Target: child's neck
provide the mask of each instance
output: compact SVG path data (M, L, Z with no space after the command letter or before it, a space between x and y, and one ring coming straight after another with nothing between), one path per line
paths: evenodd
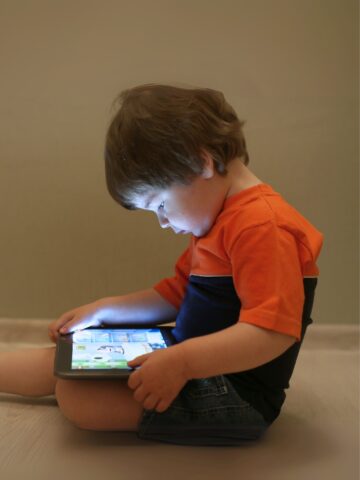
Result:
M236 158L227 165L228 172L227 176L229 183L229 188L226 197L233 195L253 186L263 183L260 179L253 174L243 163L240 158Z

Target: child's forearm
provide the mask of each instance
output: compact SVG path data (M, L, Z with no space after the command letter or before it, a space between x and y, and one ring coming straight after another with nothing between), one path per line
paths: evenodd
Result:
M173 321L175 319L177 312L176 308L168 302L158 293L153 289L148 289L133 293L116 297L110 297L104 298L98 301L99 307L99 311L98 318L105 324L110 324L110 325L129 322L131 323L156 324Z
M238 372L255 368L270 361L285 352L296 340L295 338L249 324L243 323L238 323L219 332L191 339L184 341L175 347L182 349L182 353L186 366L186 375L189 379L194 378L204 378L222 374Z

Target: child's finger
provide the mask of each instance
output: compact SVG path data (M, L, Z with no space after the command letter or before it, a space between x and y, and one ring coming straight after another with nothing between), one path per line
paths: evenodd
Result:
M157 405L155 409L158 413L161 413L165 411L169 407L171 402L167 401L168 400L161 399L159 403Z
M69 322L67 323L60 328L60 333L71 333L76 331L83 330L92 325L92 324L91 320L84 321L84 320L80 322L76 318Z
M59 332L62 333L69 333L75 330L75 326L76 327L80 326L73 316L70 321L65 322L61 327L60 325Z
M158 403L159 403L159 399L158 395L153 394L149 394L142 403L144 409L150 410L154 410Z
M138 356L130 361L128 361L128 365L132 368L139 366L149 357L150 353L149 353Z
M61 334L70 333L80 328L75 328L77 327L81 327L78 325L74 325L74 323L73 322L69 322L65 324L59 329L59 331Z
M50 328L56 331L57 331L65 324L70 321L73 317L74 316L73 311L68 311L70 312L66 312L62 315L56 320L50 324Z
M50 327L48 330L48 335L51 340L55 343L56 343L58 335L58 333L52 329Z
M138 388L141 384L141 380L138 371L135 371L130 375L127 383L130 389L134 390Z

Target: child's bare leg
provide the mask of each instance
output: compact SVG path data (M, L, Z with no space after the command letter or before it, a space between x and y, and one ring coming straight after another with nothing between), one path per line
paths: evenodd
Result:
M57 379L53 374L55 347L44 348L17 350L10 352L4 352L0 353L0 392L16 394L27 396L44 396L54 394Z
M133 399L133 392L129 388L125 380L70 380L58 379L56 386L56 397L60 408L65 417L73 423L77 427L88 430L117 431L136 431L143 412L142 406Z
M61 411L73 424L83 429L96 430L109 430L136 431L143 411L140 404L133 399L133 393L128 387L125 381L119 380L69 380L57 379L53 374L55 347L46 348L19 350L0 353L0 392L16 394L27 396L42 396L55 394Z

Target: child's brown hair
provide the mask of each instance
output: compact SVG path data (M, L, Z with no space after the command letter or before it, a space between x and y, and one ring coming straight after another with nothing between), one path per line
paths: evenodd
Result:
M175 183L186 184L202 172L204 161L201 155L201 150L207 150L213 157L217 172L222 175L227 174L226 166L233 158L242 157L244 164L248 164L249 159L242 130L243 123L239 120L235 111L226 101L222 92L206 88L184 88L168 85L146 84L122 91L117 99L120 103L120 107L111 122L106 136L105 155L105 166L107 186L112 197L125 208L131 209L135 208L132 202L134 195L145 194L149 188L164 189Z

